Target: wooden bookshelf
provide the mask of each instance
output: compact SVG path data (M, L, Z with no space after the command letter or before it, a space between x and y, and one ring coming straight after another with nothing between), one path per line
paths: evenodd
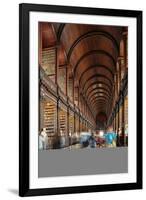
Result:
M119 128L122 128L122 106L120 106L119 113Z
M62 135L66 135L67 129L67 114L65 110L61 109L59 109L59 128L60 132L59 130L59 135L64 136Z
M69 133L73 134L74 132L74 116L70 114L69 115Z
M51 136L55 134L56 130L56 125L57 127L56 120L56 106L53 102L49 101L50 102L45 103L44 110L44 127L46 127L47 132L48 136Z
M128 125L128 96L126 96L124 102L124 106L125 104L124 109L125 109L124 112L124 119L125 125L129 126Z
M75 121L76 128L76 132L79 132L79 118L77 114L75 117L76 123Z
M56 56L55 49L48 49L46 48L42 50L42 61L41 65L45 72L54 83L55 80L55 70L56 60Z

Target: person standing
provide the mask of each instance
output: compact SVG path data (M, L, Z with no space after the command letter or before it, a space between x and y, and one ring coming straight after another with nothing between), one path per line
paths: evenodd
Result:
M96 141L92 135L89 139L89 144L91 148L96 148Z
M43 128L39 135L39 150L44 150L44 138L42 134Z
M39 136L39 149L43 150L47 150L48 148L48 137L46 132L46 128L43 128Z
M116 143L117 135L113 130L112 127L109 127L108 131L107 132L104 136L105 138L107 148L108 147L116 147Z

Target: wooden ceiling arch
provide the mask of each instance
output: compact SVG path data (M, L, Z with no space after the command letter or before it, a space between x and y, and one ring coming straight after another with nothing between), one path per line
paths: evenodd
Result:
M83 34L76 39L71 46L67 54L67 57L69 61L71 56L71 55L75 47L83 40L89 37L98 36L100 35L105 37L109 39L111 42L112 40L112 42L115 47L118 53L119 51L119 46L117 42L113 36L109 33L105 31L99 30L97 31L90 31L86 33Z
M104 101L98 100L100 101L94 101L94 102L92 106L92 107L96 107L96 108L101 105L104 105L102 106L106 107L106 105Z
M106 112L105 107L104 105L100 105L100 107L96 107L96 105L94 109L96 109L97 113L97 116L101 111L107 114L107 110Z
M101 104L105 111L107 108L107 102L106 104L103 102L94 101L93 105L92 106L93 109L96 110L96 114L98 113L97 110L99 110L99 109L101 106Z
M97 106L101 104L103 104L105 108L106 106L106 101L104 100L95 100L92 105L94 108L95 104Z
M103 87L96 87L94 88L87 93L86 94L87 97L90 96L91 93L95 91L99 92L97 91L101 90L105 91L108 95L109 96L111 96L111 91L110 91Z
M95 102L94 107L94 109L98 110L98 114L99 112L99 108L100 106L100 110L101 108L105 110L105 104L101 103L96 104Z
M64 23L60 24L59 28L58 29L57 36L57 40L60 41L61 36L66 24L62 24Z
M93 94L88 98L89 101L92 102L92 99L94 99L94 98L97 99L97 98L100 98L102 97L105 98L109 100L110 97L109 96L105 96L107 94L103 92L98 92L98 93L96 93L96 94L100 94L98 96L95 96L95 94ZM101 95L100 95L101 94Z
M96 110L95 114L96 113L97 115L97 108L100 108L101 105L101 103L106 111L107 107L108 104L103 102L98 102L96 99L92 104L92 106L91 106L94 111ZM96 108L96 109L95 110L95 108Z
M97 108L102 105L105 109L105 104L106 103L102 102L98 101L100 102L96 101L95 102L93 105L93 107L96 107Z
M111 87L108 87L110 86L106 83L101 81L94 80L96 81L90 84L89 85L85 90L84 93L86 94L90 88L94 86L95 85L96 86L102 84L100 85L105 86L110 90L108 91L111 91ZM104 87L104 88L105 88L106 87Z
M94 100L98 100L98 99L102 100L109 101L109 99L107 97L103 96L99 97L94 97L90 102L91 106L92 104L94 101Z
M76 24L67 24L53 23L57 38L58 45L63 45L66 53L67 59L67 64L69 69L71 65L73 67L70 71L72 74L74 82L74 88L78 85L79 89L79 94L83 95L89 104L97 110L93 113L97 115L102 109L104 112L108 110L109 99L111 103L111 99L113 88L114 80L114 76L116 72L117 57L119 56L120 41L122 37L122 27L106 26L102 25ZM104 96L100 96L101 93Z
M77 62L74 68L73 69L74 73L74 77L76 75L76 71L79 65L82 61L83 59L90 55L94 54L98 54L105 55L111 59L113 63L113 65L116 71L116 62L112 55L104 50L97 49L95 50L91 50L82 55L78 61Z
M114 80L114 72L108 67L104 65L94 64L96 65L92 65L86 68L87 69L83 72L82 73L80 77L79 78L79 86L80 84L80 83L85 73L89 72L87 71L95 68L102 68L108 71L111 75Z
M89 95L87 99L90 101L92 99L93 96L96 96L96 97L98 96L98 97L101 97L105 95L106 97L111 98L111 96L108 95L107 94L106 92L97 92L97 91L94 92ZM100 95L100 94L102 94ZM103 95L101 96L101 95Z
M97 99L95 99L92 104L92 106L91 106L94 111L96 110L94 109L100 107L101 104L104 105L104 108L107 109L107 105L108 105L106 101L106 103L104 102L97 101ZM96 113L97 115L97 112Z
M99 74L95 74L91 76L90 76L83 85L82 88L83 91L86 85L87 85L88 81L94 78L96 78L100 77L105 79L108 80L108 81L110 85L108 85L111 89L113 85L113 83L107 76Z
M107 98L95 98L97 103L99 102L103 102L105 105L107 101ZM93 102L94 102L94 101L93 100Z

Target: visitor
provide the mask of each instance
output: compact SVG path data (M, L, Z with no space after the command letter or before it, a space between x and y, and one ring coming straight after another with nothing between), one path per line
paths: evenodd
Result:
M40 139L40 148L43 144L43 150L47 150L48 148L48 137L46 132L46 128L43 128L40 135L42 136L38 139ZM41 145L41 143L42 143L42 144Z
M92 135L89 139L89 146L92 148L96 148L96 141Z
M89 147L89 141L87 140L82 142L82 147L85 148Z
M117 146L122 146L121 143L121 138L122 132L121 128L119 128L117 134Z
M43 128L39 135L39 150L44 150L44 138L42 134L41 134L43 130Z
M114 132L112 127L109 127L108 131L106 131L108 132L104 134L105 139L106 143L106 146L109 147L116 147L116 144L117 134Z

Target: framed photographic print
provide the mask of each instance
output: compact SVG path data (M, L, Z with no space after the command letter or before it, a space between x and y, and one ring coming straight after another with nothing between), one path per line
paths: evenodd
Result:
M19 115L20 119L19 156L19 196L43 195L77 193L120 190L138 189L142 189L142 11L122 10L95 8L62 6L31 4L20 4L20 22L19 26L20 34L20 98Z

